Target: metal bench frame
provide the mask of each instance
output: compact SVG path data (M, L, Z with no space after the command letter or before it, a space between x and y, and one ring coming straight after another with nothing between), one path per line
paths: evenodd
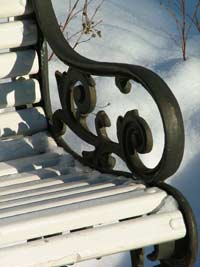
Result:
M47 110L47 115L53 118L49 120L54 133L59 143L58 136L63 134L64 130L64 124L70 127L72 131L82 139L95 147L95 151L91 153L84 152L81 159L74 151L74 155L82 161L94 168L106 173L112 171L114 163L109 154L114 153L124 160L130 170L129 176L133 173L134 177L141 179L149 184L164 180L176 172L182 160L184 148L184 129L182 115L178 104L174 96L165 82L157 75L144 67L125 64L98 62L90 60L81 56L72 49L66 41L61 32L50 1L33 1L37 19L39 26L47 41L58 58L63 62L70 67L68 71L63 73L57 72L56 75L62 110L57 111L52 115L50 110ZM156 167L152 169L145 167L139 158L138 153L147 153L151 151L152 145L152 140L151 131L146 121L138 115L138 111L134 110L130 111L124 117L119 117L117 124L117 134L119 142L118 144L108 139L106 132L106 127L109 127L111 122L104 111L100 111L97 115L95 121L97 136L91 133L86 126L86 117L94 110L96 103L96 98L95 83L91 75L115 77L116 85L121 92L125 94L129 93L131 89L130 79L142 85L150 94L158 107L162 119L165 135L165 145L163 155L160 161ZM43 48L40 53L41 57L41 67L46 78L44 85L44 95L46 103L45 108L50 106L48 90L46 52ZM83 86L75 86L79 80ZM128 149L131 143L133 150ZM74 103L77 109L75 111Z

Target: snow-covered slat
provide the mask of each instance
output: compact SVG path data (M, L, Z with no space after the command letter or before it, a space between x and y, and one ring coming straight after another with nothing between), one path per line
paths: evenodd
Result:
M50 150L50 149L54 149L56 146L55 142L52 137L51 138L45 130L44 132L40 132L32 136L22 137L22 136L0 140L0 161L7 161L16 159L21 158L28 157L46 152ZM4 178L0 176L0 184L3 179ZM4 181L8 180L9 177L5 177Z
M12 185L19 184L23 182L27 182L37 180L50 178L55 177L64 177L60 175L64 174L69 173L68 169L63 167L55 166L49 168L45 168L29 172L25 172L9 175L0 176L0 187L3 187ZM0 201L1 203L1 199Z
M4 67L0 67L0 77L1 79L6 78L13 78L15 77L29 75L38 73L39 69L39 65L38 56L36 52L36 51L29 49L31 50L28 50L13 52L4 53L0 54L0 65Z
M1 23L0 26L0 49L4 49L22 47L33 45L37 43L37 34L38 36L36 22L32 20L25 20L23 21L17 21L5 23Z
M4 177L3 181L0 176L0 188L9 186L14 185L25 183L33 181L40 180L40 178L34 175L25 176L18 174L20 176L18 176L16 180L16 178L10 179L8 177L7 181ZM5 177L7 176L2 176Z
M4 108L22 106L22 105L38 103L41 99L41 94L39 82L36 79L24 80L21 79L16 81L5 83L0 84L0 108Z
M177 211L165 214L148 216L149 217L135 219L115 224L77 232L69 234L32 242L16 246L5 248L0 250L0 262L3 266L12 267L13 262L15 262L15 267L31 267L35 266L46 267L53 267L62 266L100 257L128 250L136 249L150 245L179 239L185 236L186 232L181 212Z
M24 135L22 136L31 135L47 129L47 122L44 111L41 107L36 107L38 108L32 108L15 111L2 113L0 115L0 137L7 137L17 135Z
M65 203L69 204L72 202L82 201L90 199L103 197L116 194L127 192L132 190L130 186L124 186L114 187L114 184L109 183L92 185L87 185L83 186L83 182L82 185L72 189L67 188L67 189L62 190L44 194L42 194L30 197L23 198L16 200L16 199L2 203L0 203L0 209L3 209L25 205L38 202L38 204L32 206L36 207L41 204L39 208L43 209L44 205L49 203L47 200L53 200L58 203L56 198L63 198L63 201L67 201ZM65 183L66 187L70 184ZM68 197L65 200L64 197ZM50 205L52 202L49 201ZM68 196L72 196L71 198ZM25 206L23 206L24 210ZM30 208L31 210L31 205Z
M45 194L62 191L65 190L70 190L68 194L72 194L81 192L87 191L87 189L82 187L81 185L81 189L78 185L79 185L86 182L88 185L87 181L78 181L76 182L62 183L50 186L44 187L39 188L30 190L22 191L15 193L8 194L1 196L0 197L0 203L6 202L14 200L16 201L22 199L30 197L39 196ZM114 185L115 184L108 183L104 185L106 186L105 187ZM61 178L63 177L54 177L56 179Z
M63 184L63 181L56 177L54 178L50 178L42 180L37 180L23 183L6 187L0 188L0 196L4 196L10 194L18 193L19 192L23 192L29 190L39 189L42 188L56 185ZM88 185L88 183L84 181L81 181L79 182L70 183L67 185L69 189L70 188L78 187ZM2 214L3 213L0 213L0 218Z
M139 190L138 195L135 190L126 193L95 199L80 202L43 210L5 218L4 215L1 209L1 217L3 217L0 221L0 245L11 243L53 234L95 225L104 224L128 218L140 216L151 212L157 208L160 205L167 195L165 192L155 187L154 191L149 191L147 190L142 192Z
M12 267L14 262L16 267L32 267L36 266L45 267L55 267L62 266L100 257L124 251L141 248L146 246L179 239L185 236L186 231L181 212L177 211L159 215L154 215L142 218L135 219L106 226L86 230L59 236L31 242L11 247L0 249L0 264L3 266Z
M66 160L66 163L70 157L67 153L61 156L59 153L51 152L47 153L19 159L7 161L8 162L1 162L0 165L0 174L1 176L5 175L16 174L22 172L32 171L36 169L40 169L42 168L54 166L60 162L62 160Z
M129 192L134 190L134 186L132 190L131 186L124 186L120 187L117 187L104 189L100 189L93 192L87 191L89 192L84 192L72 195L67 195L65 192L63 197L59 191L58 198L51 198L47 195L43 201L34 201L27 204L24 203L20 206L16 206L6 209L0 210L0 218L3 218L31 212L47 209L53 208L74 203L91 200L99 198L109 197L113 195L125 193ZM48 181L52 182L52 179L47 179L47 180L31 182L9 187L6 192L11 192L14 192L10 190L15 190L15 192L20 191L24 191L28 189L34 189L36 185L37 189L38 188ZM134 197L138 195L140 197L144 195L144 191L136 191ZM87 185L87 182L83 182L77 183L77 187L78 187L84 184ZM0 189L0 195L4 194L5 190ZM58 179L58 183L62 183L62 181Z
M30 14L32 11L31 1L29 0L0 0L0 18L4 18L9 17L19 16L27 14Z
M9 194L26 191L27 190L31 190L36 189L53 185L55 185L63 183L63 181L58 179L49 178L47 179L41 180L37 180L23 183L15 185L5 187L1 188L0 189L0 196L3 196Z
M0 209L6 209L7 211L12 213L14 209L16 214L23 209L23 211L27 209L32 211L55 207L88 200L120 194L121 194L135 190L131 186L126 185L115 187L114 184L100 184L88 186L71 191L67 190L40 195L32 197L24 198L17 201L17 200L7 203L0 203ZM13 207L13 209L7 209L7 208ZM0 215L1 217L1 210ZM87 184L87 179L86 182ZM28 212L30 211L25 211Z
M30 181L39 180L43 178L57 178L63 180L64 184L57 185L53 186L49 186L44 188L39 188L36 190L28 190L21 192L14 193L0 196L0 203L14 200L16 201L22 199L26 199L29 201L32 197L36 199L43 198L45 195L50 194L59 193L60 191L64 191L69 189L69 185L73 183L82 182L86 182L90 184L90 188L78 188L67 192L67 195L78 194L76 193L86 192L98 185L102 188L106 188L111 186L115 186L116 181L107 176L107 180L102 181L101 176L93 179L88 178L87 173L78 173L74 172L70 173L69 169L52 170L48 168L32 172L28 175L27 173L23 173L12 175L0 177L0 187L6 184L7 186L9 185L18 184L22 181L26 182ZM124 184L130 185L131 190L144 190L145 186L141 184L137 184L130 182Z

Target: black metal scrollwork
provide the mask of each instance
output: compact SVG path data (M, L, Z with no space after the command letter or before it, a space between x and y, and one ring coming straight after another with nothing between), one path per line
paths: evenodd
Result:
M91 133L87 125L87 116L92 113L96 105L96 95L95 82L90 74L78 70L74 68L70 68L68 72L61 73L57 72L56 75L59 93L62 109L55 112L53 116L53 130L56 137L62 136L65 131L65 125L71 128L71 130L83 140L96 148L91 152L83 151L82 158L73 151L73 154L85 164L102 172L109 172L118 173L144 180L147 184L167 177L163 171L167 160L168 148L166 143L162 159L159 164L153 169L147 168L140 159L139 155L151 152L153 144L153 140L150 128L147 123L139 114L138 110L133 110L126 113L124 117L119 117L117 121L117 130L118 144L109 139L106 128L111 126L111 122L105 111L99 111L95 117L96 135ZM125 161L130 171L130 173L112 171L115 166L115 159L111 154L115 154ZM129 93L131 88L130 83L128 79L120 79L116 77L116 84L122 93ZM169 126L167 122L165 131L168 135ZM183 121L177 121L181 130ZM160 115L165 118L165 113ZM178 109L177 105L174 109Z
M137 110L130 111L123 117L119 117L117 123L117 134L119 143L116 143L110 140L107 134L106 128L112 126L109 118L105 111L99 111L96 116L95 123L97 135L92 134L87 127L87 117L94 109L96 105L96 94L95 83L91 76L74 69L70 69L67 73L62 74L58 72L56 74L60 99L62 107L62 109L55 112L53 116L53 128L55 136L60 136L64 134L66 128L65 125L67 125L82 139L96 148L93 152L83 152L82 161L88 165L101 171L107 172L113 170L115 163L115 158L110 155L113 153L117 155L124 160L131 171L136 175L140 175L139 166L140 160L136 153L147 153L151 151L153 142L150 128L143 118L140 117ZM121 92L128 92L120 87Z
M100 62L90 60L81 56L72 49L66 41L61 32L50 0L40 1L33 1L33 3L39 24L46 39L57 56L70 67L68 73L56 73L61 102L62 106L62 110L58 110L53 116L53 126L55 134L58 139L64 132L66 124L77 135L82 139L95 147L94 152L83 152L83 158L80 157L65 144L62 143L70 152L84 163L103 172L112 173L116 161L110 154L115 154L125 161L131 173L119 172L114 172L117 174L123 174L133 178L137 178L149 184L163 180L172 175L178 168L182 159L184 147L184 130L182 117L179 106L174 96L167 85L158 75L143 67L134 65ZM157 166L151 169L145 166L139 156L140 154L149 153L153 145L151 131L146 121L139 115L137 110L130 111L123 117L119 117L117 124L117 128L118 144L110 140L106 132L106 128L110 126L111 122L104 111L100 111L97 115L95 121L97 135L95 135L89 131L86 120L88 115L93 111L96 103L96 99L95 84L92 75L114 77L116 81L116 85L122 93L128 94L131 89L131 80L141 84L150 94L158 107L162 119L165 136L165 145L162 157ZM48 12L48 16L44 15Z

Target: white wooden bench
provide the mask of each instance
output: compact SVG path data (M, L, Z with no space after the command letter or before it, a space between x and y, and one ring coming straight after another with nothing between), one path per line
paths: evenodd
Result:
M136 66L93 62L82 57L73 51L62 36L50 0L0 0L0 109L0 267L58 267L125 251L131 251L132 267L142 267L144 263L142 248L156 244L156 250L150 255L151 260L160 260L161 267L188 267L194 264L197 254L197 235L194 217L188 203L178 191L162 181L175 172L182 159L184 140L182 118L177 102L167 86L157 75L146 69ZM127 113L125 117L118 120L118 133L119 145L113 142L106 136L106 128L110 124L107 115L102 111L97 115L96 122L97 135L90 133L85 123L86 115L93 110L95 102L95 86L91 74L103 76L114 76L118 87L124 94L129 91L129 78L139 82L148 90L156 102L162 115L166 138L165 149L160 164L154 169L147 169L139 159L138 153L148 153L151 149L151 134L147 123L134 111ZM63 74L56 72L62 109L52 113L48 86L46 38L56 55L70 67L69 72ZM84 140L95 147L94 152L84 152L82 157L71 150L62 136L65 131L65 123ZM114 171L112 153L118 154L127 164L131 173ZM64 151L62 147L82 163L92 168L83 167L76 162L71 155ZM74 101L78 110L73 106Z

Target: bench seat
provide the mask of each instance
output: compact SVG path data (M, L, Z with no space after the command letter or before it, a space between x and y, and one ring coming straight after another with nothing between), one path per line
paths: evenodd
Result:
M103 174L80 165L72 157L57 146L45 131L28 138L23 138L25 153L22 158L15 154L15 158L0 162L0 265L10 267L15 263L15 267L46 267L61 266L116 253L182 238L187 233L182 215L178 209L176 201L164 191L155 187L147 188L141 183L126 178ZM9 148L9 142L13 143L12 148L22 145L22 138L9 138L0 142ZM164 206L168 201L173 203L170 210L165 210ZM45 140L43 148L37 140ZM32 150L26 150L26 146L32 146Z

